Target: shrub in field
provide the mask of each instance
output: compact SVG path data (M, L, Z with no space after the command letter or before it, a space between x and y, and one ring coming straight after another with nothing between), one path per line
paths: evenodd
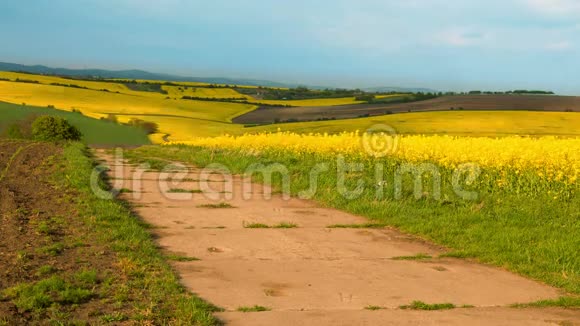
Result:
M355 96L355 101L362 101L367 102L375 100L375 95L370 94L366 94L364 95L360 95L356 97Z
M157 132L158 130L158 125L157 123L145 121L140 119L133 118L129 120L127 124L133 126L141 128L148 134L152 134Z
M103 120L115 123L118 123L118 119L116 115L112 114L108 114L107 117L101 117L100 120Z
M67 120L59 117L47 116L39 116L32 124L32 137L37 140L52 141L75 140L80 140L82 135L78 129L70 124Z
M158 125L157 123L144 121L140 126L143 129L149 134L152 134L157 132L158 130Z

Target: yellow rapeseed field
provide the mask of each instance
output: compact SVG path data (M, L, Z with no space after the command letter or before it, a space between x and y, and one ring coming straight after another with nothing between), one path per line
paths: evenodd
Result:
M405 95L403 94L388 94L386 95L376 95L375 98L380 99L390 98L397 97L401 97Z
M0 78L13 81L17 79L31 81L36 81L44 85L59 84L74 85L94 90L100 90L105 89L111 92L131 92L125 85L119 83L99 81L89 81L69 79L55 76L36 75L12 72L6 72L2 71L0 74ZM22 83L14 83L17 85L25 85Z
M250 96L244 95L238 92L233 89L227 88L210 88L196 87L174 86L162 86L162 88L168 92L168 96L174 98L180 98L184 96L196 97L203 98L244 98L248 100L253 100Z
M454 168L463 163L474 163L484 168L493 168L501 171L509 169L510 173L521 174L532 171L536 175L550 181L558 181L567 184L575 184L580 176L580 138L561 139L553 137L530 138L526 137L482 138L442 136L423 136L419 135L395 137L380 135L362 134L358 132L343 133L334 135L322 134L298 134L285 132L236 136L224 136L209 138L198 138L184 143L189 145L247 151L251 153L259 153L263 151L276 151L293 153L298 156L304 154L341 155L380 160L384 156L411 162L432 162L448 168Z
M247 128L246 132L252 133L275 132L279 129L296 133L326 133L333 134L348 131L364 130L370 126L377 124L384 124L394 127L400 134L445 134L457 136L489 136L493 137L514 135L557 136L565 136L580 137L580 114L573 112L489 111L442 111L440 112L419 112L378 116L365 118L338 120L289 123L284 123Z

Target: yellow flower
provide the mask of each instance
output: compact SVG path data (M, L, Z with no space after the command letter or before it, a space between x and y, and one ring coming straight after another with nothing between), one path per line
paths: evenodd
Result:
M346 132L334 135L324 134L298 134L285 132L250 134L239 136L224 136L208 138L196 138L184 143L204 147L258 152L269 151L288 152L297 154L316 154L331 157L337 154L373 160L383 160L390 157L405 161L414 162L428 161L437 163L443 167L454 168L465 163L472 163L484 168L495 168L503 178L497 183L505 186L508 174L523 178L529 171L546 180L554 180L573 185L580 175L580 138L561 139L553 137L530 138L517 136L493 139L486 138L412 135L398 137L396 147L391 139L382 139L375 137L365 137L365 134L358 132Z

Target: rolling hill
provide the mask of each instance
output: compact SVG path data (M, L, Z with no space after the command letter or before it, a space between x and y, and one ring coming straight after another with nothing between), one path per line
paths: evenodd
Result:
M153 73L141 70L122 70L116 71L100 69L79 69L53 68L41 65L25 65L10 63L0 62L0 71L24 72L35 74L65 76L86 77L86 76L106 78L132 79L143 80L160 80L165 81L169 80L179 82L198 82L216 84L245 85L252 86L279 87L294 87L299 85L289 84L265 80L249 79L241 79L221 77L187 77L176 75L157 73Z
M446 96L424 101L394 104L358 104L354 97L272 101L255 99L238 92L239 88L213 87L193 82L181 82L177 85L160 81L152 84L147 82L131 83L124 80L93 81L69 79L56 76L38 75L8 72L0 72L0 101L14 103L8 110L17 111L24 107L23 103L34 106L39 110L48 106L64 111L80 111L84 116L97 119L113 115L122 123L135 118L159 124L159 133L152 135L151 140L157 143L166 141L181 142L201 137L263 132L276 132L278 128L299 133L325 132L334 133L359 130L363 131L374 124L389 124L402 133L488 136L493 135L549 135L568 136L578 134L580 98L548 95L488 95ZM273 105L295 104L303 107L264 107L233 101L219 101L228 98L247 98ZM272 123L276 121L314 121L295 123ZM244 124L266 124L258 127L245 127ZM184 100L183 95L197 98ZM410 112L417 112L412 114L389 114ZM559 112L536 112L532 111L563 111ZM83 116L74 112L74 118ZM13 118L17 112L9 112Z
M35 74L65 76L84 77L89 76L93 77L126 79L172 81L179 82L197 82L215 84L254 86L285 88L291 88L305 85L293 83L286 83L267 80L239 78L215 77L190 77L160 73L153 73L142 70L122 70L116 71L100 69L79 69L57 68L48 67L43 65L25 65L12 63L0 62L0 71L23 72ZM364 91L371 92L436 92L435 90L426 88L386 87L373 87L363 89ZM309 85L308 87L312 89L325 89L334 87Z

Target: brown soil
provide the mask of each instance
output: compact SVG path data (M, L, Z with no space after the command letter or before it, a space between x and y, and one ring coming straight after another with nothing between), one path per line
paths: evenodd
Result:
M25 283L30 284L56 275L69 282L74 273L85 270L98 270L99 281L118 274L114 269L115 256L102 246L96 245L97 241L91 237L91 233L79 219L70 198L73 194L57 187L51 181L51 175L58 167L58 157L61 153L62 148L46 143L32 143L9 141L0 141L0 235L0 313L0 322L8 325L43 324L58 314L68 320L99 321L100 316L114 311L123 312L126 308L113 309L112 305L103 303L98 297L100 282L94 285L95 293L92 299L77 306L65 305L50 308L50 311L36 312L19 310L11 299L3 296L4 290ZM50 254L42 249L57 244L62 244L61 253ZM52 266L55 270L47 275L41 275L37 272L41 266ZM13 155L20 147L21 152L12 159Z
M203 193L169 193L167 189L201 190L200 182L192 181L166 185L167 175L137 170L123 162L116 162L102 151L98 154L112 167L111 173L116 188L128 188L134 192L121 195L133 204L138 214L155 227L158 243L166 251L200 260L174 263L185 287L226 310L217 316L232 325L366 325L389 324L494 324L517 325L544 324L570 324L580 321L577 311L558 309L507 309L510 304L557 298L560 294L558 290L499 269L456 259L399 260L395 258L420 254L439 255L443 249L392 229L332 229L328 225L365 223L366 219L332 209L320 207L313 202L295 199L287 200L275 195L270 200L262 197L267 188L254 184L251 199L242 198L244 180L234 177L231 190L218 173L210 175L211 190L205 189ZM447 311L410 311L397 308L416 300L432 303L452 303L458 306L471 304L476 308L464 308ZM267 307L269 312L242 313L237 308L256 305ZM200 170L191 168L186 178L200 180ZM295 223L299 228L272 228L282 222ZM231 208L209 208L206 204L217 204L228 202ZM247 228L253 223L263 223L271 228ZM384 307L379 311L369 311L364 308L370 305ZM232 198L224 198L231 191Z
M390 113L420 112L427 111L446 111L452 108L456 109L463 108L463 110L526 110L549 111L569 111L580 112L580 97L566 96L522 95L467 95L463 96L446 96L424 101L396 104L363 104L316 107L297 107L285 108L263 107L233 119L233 123L246 124L274 123L276 120L283 121L293 120L298 121L313 121L321 119L341 119L356 118L365 115L374 116L384 115Z

